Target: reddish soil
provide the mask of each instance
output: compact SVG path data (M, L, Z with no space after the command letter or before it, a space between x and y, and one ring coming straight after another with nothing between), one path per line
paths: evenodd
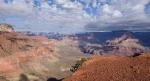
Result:
M64 81L150 81L150 54L146 54L135 57L115 56L94 56L90 58L89 59L89 60L84 63L73 75L63 80Z

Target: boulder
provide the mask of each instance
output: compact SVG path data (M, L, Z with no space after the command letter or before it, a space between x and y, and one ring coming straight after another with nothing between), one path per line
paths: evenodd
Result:
M3 23L1 24L0 25L0 31L3 32L14 32L14 29L11 25Z

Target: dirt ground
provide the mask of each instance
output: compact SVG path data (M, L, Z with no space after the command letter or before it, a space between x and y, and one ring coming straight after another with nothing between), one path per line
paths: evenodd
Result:
M84 63L73 75L67 78L62 81L150 81L150 54L145 54L143 55L142 55L135 57L111 56L94 56L90 58L89 59L89 60Z

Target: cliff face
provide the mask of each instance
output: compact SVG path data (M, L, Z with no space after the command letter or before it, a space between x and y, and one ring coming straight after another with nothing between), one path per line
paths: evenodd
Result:
M129 35L125 34L120 37L116 38L112 40L107 40L106 43L107 43L106 47L111 47L113 48L109 51L112 53L114 53L123 54L129 56L133 56L137 54L139 54L148 50L148 48L143 46L138 39L135 38Z
M0 35L0 69L0 76L7 77L8 80L13 81L18 81L14 78L17 77L17 79L20 75L22 73L26 74L29 76L33 76L38 79L40 73L41 77L43 75L47 76L44 74L47 73L42 70L49 71L49 67L45 67L46 65L41 62L48 62L46 63L56 62L57 60L57 58L53 55L55 54L54 51L52 42L47 39L47 38L35 36L27 36L23 34L19 33L11 32L1 32ZM37 76L33 75L33 74L37 74ZM31 74L32 75L29 75L27 74ZM46 61L47 60L49 61Z
M0 31L5 32L13 32L14 30L12 26L8 24L0 24Z
M110 54L117 54L127 56L133 56L139 54L143 52L145 52L149 51L149 47L144 46L142 42L141 44L141 41L133 36L125 33L126 34L120 35L122 36L112 38L105 40L105 43L101 44L97 43L93 44L95 43L84 42L86 41L81 42L79 48L80 48L82 52L89 54L99 54L103 55ZM93 39L89 39L92 41L92 40L96 40L93 36ZM99 40L101 40L100 38Z
M135 57L130 57L108 56L94 56L92 57L87 61L71 76L63 80L64 81L149 81L150 79L150 56L149 54L145 54Z
M73 41L69 40L63 40L59 41L55 40L51 40L45 37L37 36L28 36L22 33L12 32L0 32L0 81L4 80L5 81L19 81L19 80L22 76L27 78L31 81L37 81L35 80L41 81L45 81L49 78L54 77L60 79L65 77L71 74L70 69L70 68L75 62L77 60L81 57L85 55L79 52L79 50L73 45L76 45Z
M48 42L49 44L48 39L44 38L45 37L31 36L27 36L23 34L19 33L11 32L0 32L0 39L1 37L0 42L0 58L3 57L10 56L8 55L13 55L18 52L23 52L31 50L33 48L42 46L44 43L44 42Z

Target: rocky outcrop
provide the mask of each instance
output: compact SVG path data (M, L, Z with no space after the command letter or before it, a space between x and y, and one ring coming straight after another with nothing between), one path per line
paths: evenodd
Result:
M57 40L49 39L45 37L39 36L30 36L23 34L25 33L9 32L0 32L0 81L22 81L22 76L28 80L33 81L45 81L49 78L56 78L60 79L65 77L71 74L70 69L70 68L75 62L77 60L81 57L85 56L84 54L80 53L80 51L74 47L77 47L75 46L74 46L76 42L74 42L70 40Z
M143 53L144 52L149 51L149 48L142 45L140 41L132 36L127 34L123 34L122 36L118 37L116 37L112 39L107 40L104 44L89 44L85 42L80 44L79 48L80 48L82 52L89 54L103 54L101 55L110 54L119 54L127 56L133 56L137 54Z
M144 52L149 48L144 47L140 42L139 40L127 34L125 34L120 37L116 38L112 40L107 40L106 43L105 48L110 47L111 47L111 50L106 50L113 53L115 53L124 54L128 56L134 56L135 54L139 54Z
M0 42L0 58L3 57L11 55L17 53L15 52L20 52L20 51L22 52L30 50L32 48L39 47L37 46L42 46L43 44L43 42L47 42L49 43L47 38L35 36L27 36L23 34L14 32L0 32L0 39L1 37Z
M14 79L19 77L22 73L29 77L33 77L36 79L41 80L39 81L46 80L46 72L50 71L50 67L43 63L48 63L50 64L56 62L58 59L54 56L56 55L54 51L52 41L50 41L46 38L45 37L33 36L27 36L21 33L11 32L0 32L0 68L0 76L4 77L9 81L19 81ZM30 78L31 80L34 78ZM44 78L45 76L45 80ZM35 74L37 75L34 75ZM41 77L43 78L40 78Z
M150 71L150 54L144 54L136 57L132 57L116 56L94 56L90 58L89 59L89 60L84 63L72 76L68 77L62 81L149 81L150 79L150 75L149 77Z
M3 32L14 32L14 29L11 25L7 24L0 24L0 31Z

